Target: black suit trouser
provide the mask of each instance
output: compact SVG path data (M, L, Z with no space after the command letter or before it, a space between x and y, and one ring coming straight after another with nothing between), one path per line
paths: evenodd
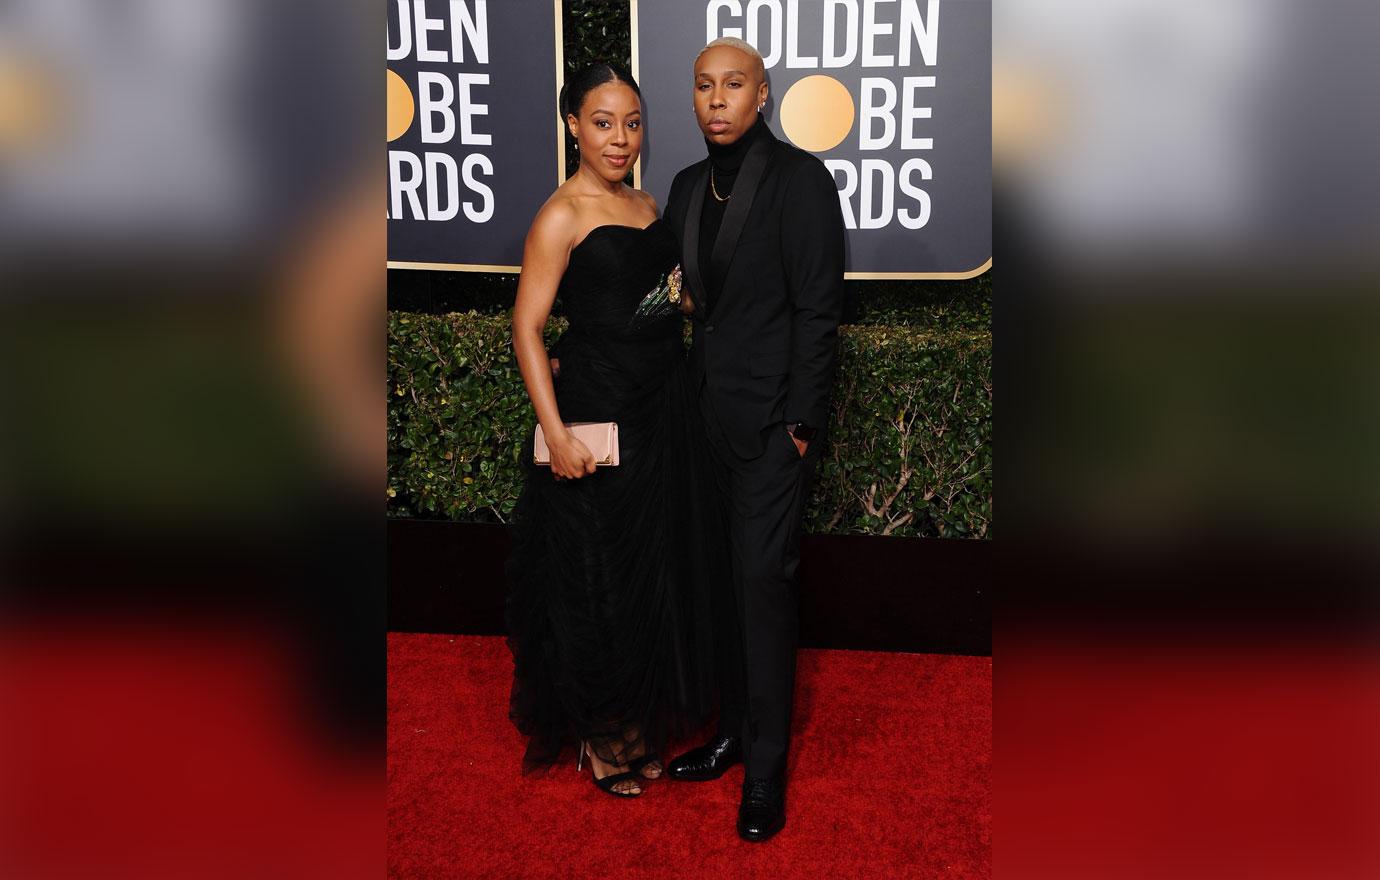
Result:
M783 423L764 429L766 444L764 454L748 461L737 456L728 444L706 387L701 385L700 404L726 517L729 536L732 604L725 600L716 616L722 735L742 735L748 777L767 777L785 770L789 744L798 633L798 604L797 575L804 506L822 438L816 437L802 459ZM736 611L736 620L725 620Z

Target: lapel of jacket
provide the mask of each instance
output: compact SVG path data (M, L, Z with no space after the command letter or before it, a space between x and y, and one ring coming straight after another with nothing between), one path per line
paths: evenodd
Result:
M702 315L707 306L708 295L703 284L699 256L700 226L708 174L709 163L706 159L690 190L690 200L684 222L682 237L682 263L684 274L696 305Z
M712 250L711 263L715 278L719 280L721 297L727 290L727 272L751 208L775 141L773 134L767 129L750 148L743 162ZM703 187L700 187L699 205L703 203Z

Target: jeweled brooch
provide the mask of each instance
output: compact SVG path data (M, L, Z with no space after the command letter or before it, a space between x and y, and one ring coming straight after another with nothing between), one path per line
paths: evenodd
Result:
M681 295L682 273L681 268L678 264L668 277L668 300L673 303L679 304L681 300Z

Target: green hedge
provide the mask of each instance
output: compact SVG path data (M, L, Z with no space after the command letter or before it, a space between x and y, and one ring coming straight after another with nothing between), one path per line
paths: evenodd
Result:
M841 328L840 369L835 390L830 439L807 514L807 527L811 532L969 537L986 537L991 518L991 333L977 330L930 331L913 326L849 326ZM520 448L535 423L511 348L507 316L470 313L439 315L390 312L388 323L388 515L503 523L515 502L521 481ZM554 318L548 326L548 343L562 330L564 321Z

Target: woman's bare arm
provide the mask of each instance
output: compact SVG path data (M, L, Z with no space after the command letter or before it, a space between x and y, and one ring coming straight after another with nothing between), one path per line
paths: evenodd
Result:
M567 266L576 223L575 211L562 201L552 201L538 213L526 238L522 268L512 318L512 334L516 358L535 412L551 452L553 474L562 477L576 478L595 471L594 455L564 427L557 406L551 367L543 339L543 333L562 276Z

